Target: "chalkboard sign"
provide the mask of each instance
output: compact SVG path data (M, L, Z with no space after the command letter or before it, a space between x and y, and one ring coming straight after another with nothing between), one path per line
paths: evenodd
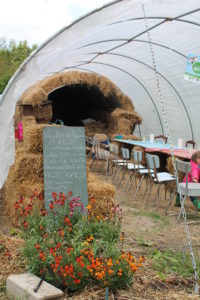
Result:
M45 207L49 210L49 204L52 199L52 192L62 192L67 195L69 191L73 191L73 196L77 197L80 196L85 207L88 203L87 186L86 161L85 131L84 127L70 127L65 126L61 127L45 127L43 130L43 150L44 172Z

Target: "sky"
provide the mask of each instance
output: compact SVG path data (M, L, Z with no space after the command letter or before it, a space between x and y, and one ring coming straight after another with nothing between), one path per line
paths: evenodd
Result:
M111 1L109 0L0 0L0 38L6 38L7 41L13 39L17 41L23 40L27 40L30 45L35 44L39 45L50 37L60 29L68 25L77 18Z

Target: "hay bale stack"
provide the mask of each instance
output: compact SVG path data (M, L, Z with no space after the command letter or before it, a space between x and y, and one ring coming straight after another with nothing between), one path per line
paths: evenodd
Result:
M16 157L16 159L12 173L13 181L17 181L19 185L25 181L29 181L33 184L38 181L38 178L42 179L43 177L43 158L41 154L31 154L33 153L27 154L26 152L22 151L21 151L20 155Z
M87 180L88 184L88 195L89 201L92 205L92 217L95 218L103 218L110 219L112 216L112 207L115 203L114 199L115 199L116 190L114 186L100 180L94 175L92 173L88 172ZM92 198L95 198L95 203L92 202Z
M31 125L27 127L24 137L24 141L25 151L29 153L36 153L41 154L43 151L43 137L42 139L43 129L45 127L49 125L42 124L38 124L36 125Z
M115 86L109 79L103 76L98 76L98 75L85 72L73 71L67 71L69 72L64 72L47 77L36 84L32 86L22 94L18 102L19 103L24 105L28 105L36 106L46 102L48 93L49 93L56 88L60 87L64 85L83 84L89 85L88 87L92 86L96 86L105 97L109 99L109 96L115 97L118 101L120 106L129 111L134 111L134 107L130 98L122 93L120 89Z
M15 124L20 121L23 120L24 117L31 117L35 119L38 123L47 123L51 121L52 117L52 107L51 103L47 102L48 103L44 103L41 105L36 106L28 105L17 105L16 108L15 117L14 115ZM28 124L28 120L27 118L27 122Z
M167 165L166 167L169 173L173 175L175 174L173 165L172 161L172 157L171 156L167 158ZM183 172L178 172L179 180L181 183L185 175ZM179 160L184 160L180 158L179 158ZM175 158L176 160L176 157Z
M130 134L128 135L123 135L123 139L128 140L142 141L141 140L141 138L137 136Z
M46 102L48 98L48 94L46 93L44 89L40 88L40 86L38 85L33 85L23 93L21 97L20 96L18 104L19 103L23 105L30 105L34 106L41 105L45 102Z
M117 134L122 134L129 135L134 131L135 125L141 123L142 120L136 112L128 111L124 110L120 108L116 108L110 115L110 119L109 128L112 133L117 132L119 133Z
M23 132L23 136L24 136L26 135L27 127L34 125L36 125L36 120L34 116L22 116Z
M90 123L86 125L85 126L85 130L86 136L91 137L92 137L97 133L102 133L102 132L106 133L106 124L101 122L102 121L97 121L95 122Z

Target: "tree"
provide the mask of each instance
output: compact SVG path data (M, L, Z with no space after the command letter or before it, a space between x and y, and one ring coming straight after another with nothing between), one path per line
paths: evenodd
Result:
M29 56L31 52L37 48L37 45L32 45L30 48L27 41L21 41L17 43L13 40L11 40L8 45L5 38L1 38L0 41L0 94L2 93L6 86L8 82L15 72L25 59Z

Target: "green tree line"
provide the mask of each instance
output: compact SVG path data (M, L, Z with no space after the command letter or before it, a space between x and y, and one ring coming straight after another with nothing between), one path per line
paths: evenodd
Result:
M31 52L37 48L37 45L32 45L31 47L29 46L27 41L26 40L18 42L18 43L14 40L7 42L5 38L0 38L0 94L2 94L8 82L13 75L17 69L22 63L30 54Z

